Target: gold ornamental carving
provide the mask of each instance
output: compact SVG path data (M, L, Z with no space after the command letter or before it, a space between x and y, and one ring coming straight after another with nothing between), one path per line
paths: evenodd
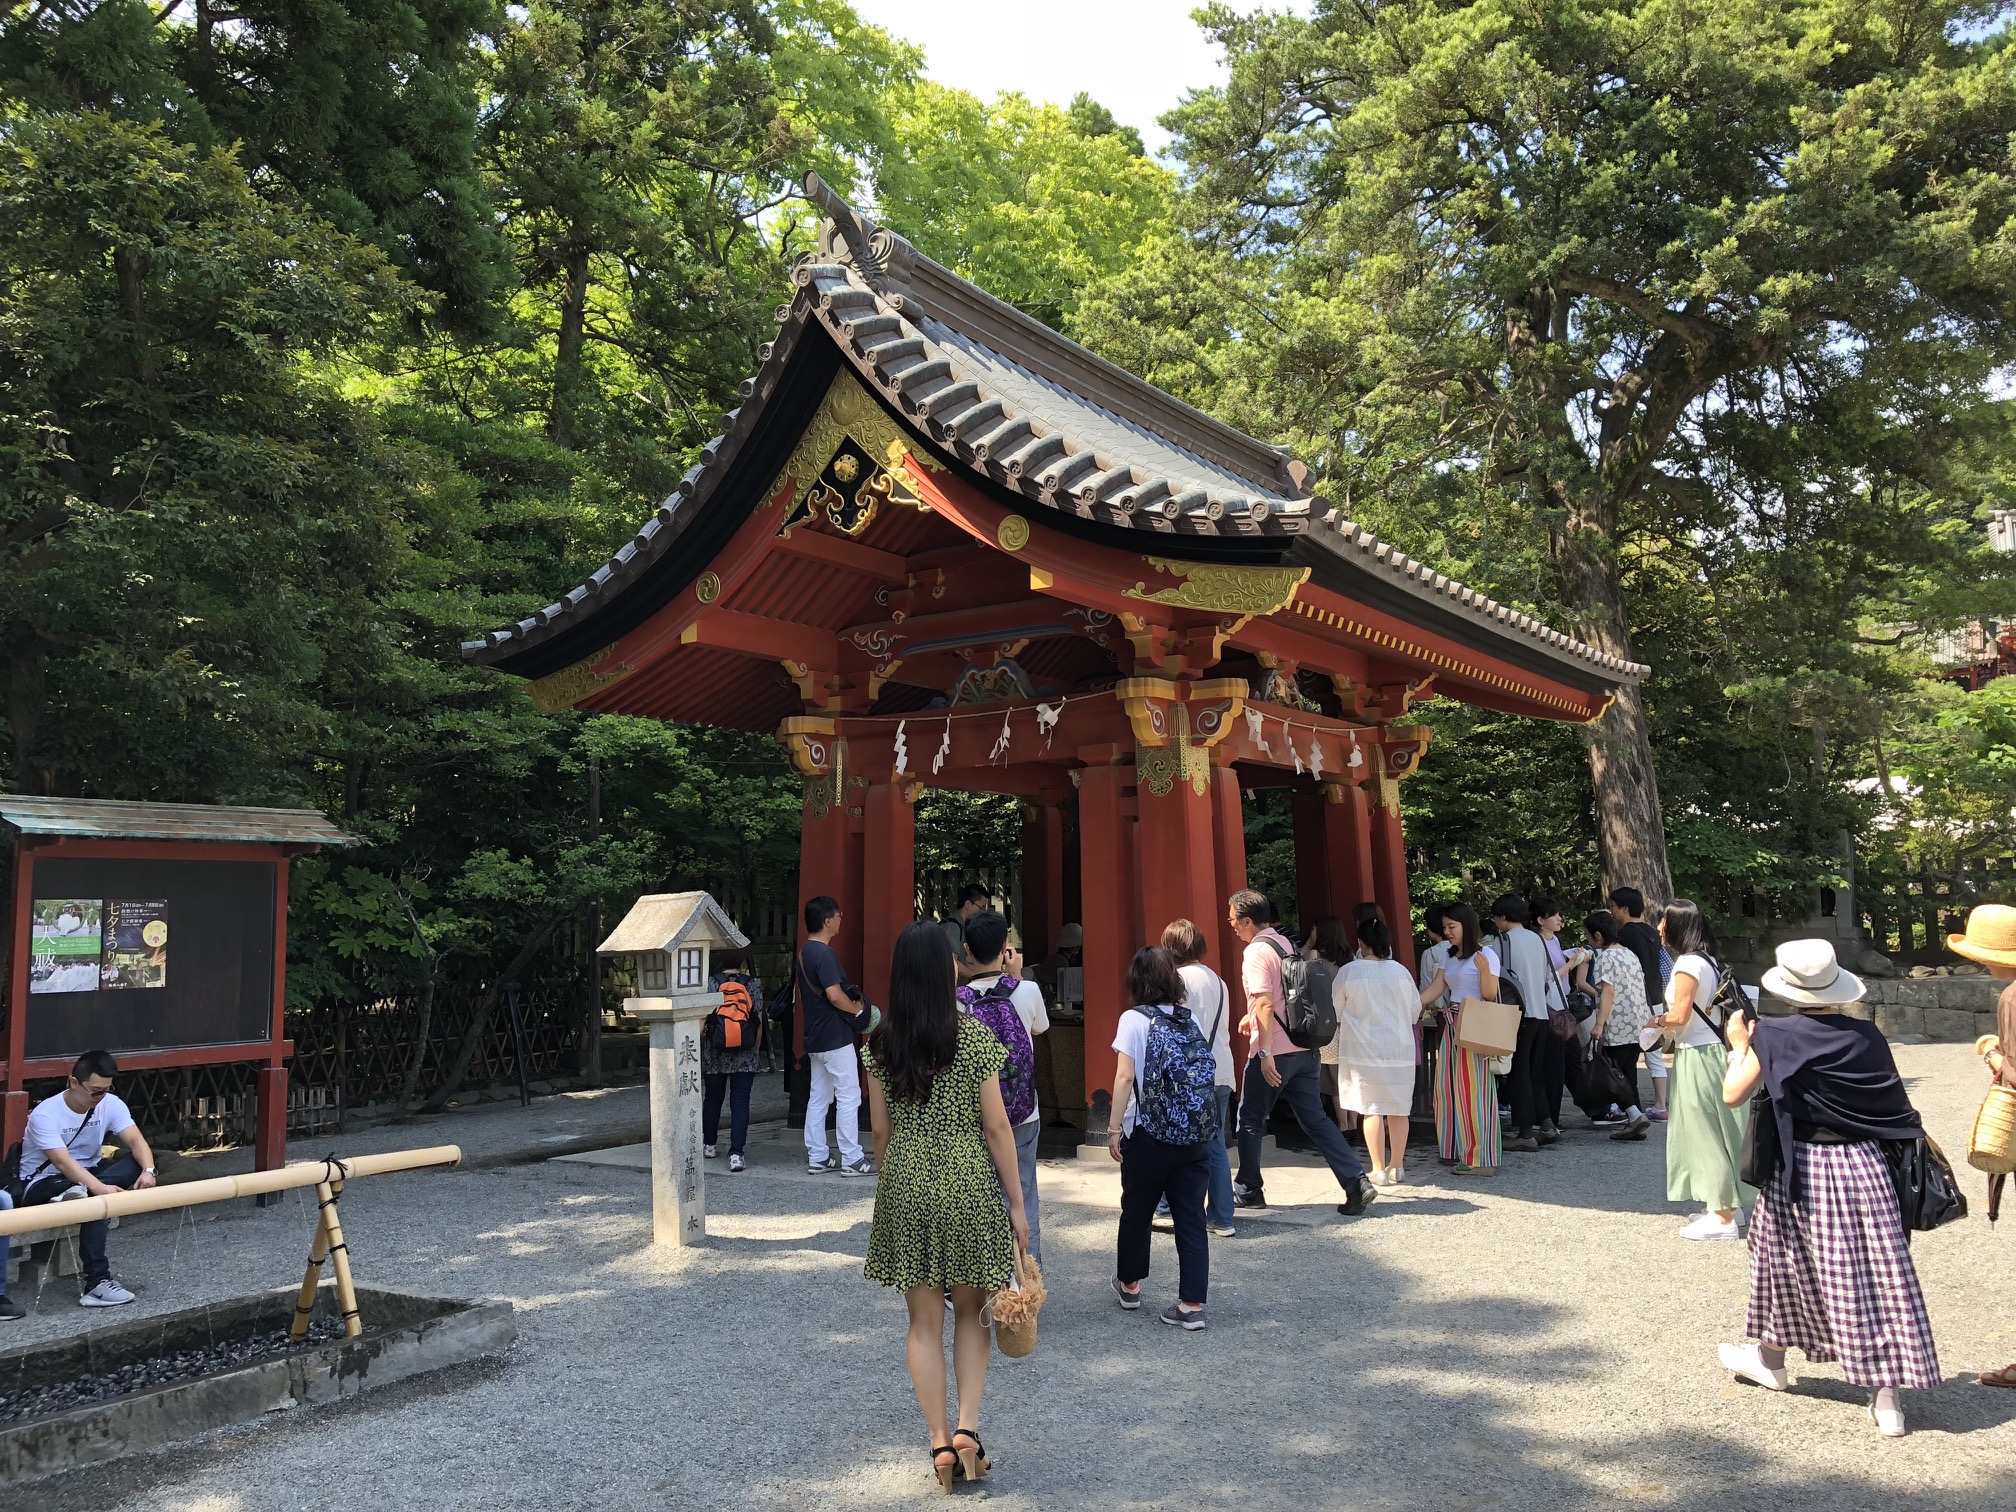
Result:
M830 776L838 772L841 743L835 737L836 724L832 719L818 716L794 716L784 720L778 729L778 738L790 754L795 767L808 779Z
M804 780L804 802L806 811L812 819L825 819L830 813L835 801L835 785L830 775L807 776Z
M694 589L696 601L703 606L712 604L718 599L722 590L721 578L711 570L703 573L695 581Z
M778 535L786 536L819 513L842 534L860 536L884 502L928 510L917 492L913 465L932 471L944 472L947 466L915 442L845 368L835 378L772 485L768 496L774 498L788 483L794 486L795 498Z
M526 692L536 707L545 713L556 713L571 708L600 689L627 677L634 669L627 664L619 664L614 672L603 674L592 671L593 666L608 655L611 648L606 647L564 668L525 684Z
M1138 600L1177 607L1250 616L1270 616L1288 605L1312 572L1308 567L1256 567L1181 561L1152 557L1147 562L1158 573L1179 580L1172 586L1151 590L1147 582L1139 582L1124 595Z
M1011 552L1018 551L1027 545L1031 537L1031 528L1027 519L1019 514L1010 514L1001 521L997 531L997 540L1002 549Z

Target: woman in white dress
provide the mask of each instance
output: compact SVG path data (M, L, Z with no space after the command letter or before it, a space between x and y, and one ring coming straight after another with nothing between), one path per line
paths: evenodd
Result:
M1385 923L1373 917L1358 924L1358 957L1338 970L1332 995L1340 1023L1337 1037L1339 1106L1361 1115L1374 1186L1387 1188L1404 1180L1404 1160L1415 1081L1416 1053L1415 1024L1421 1013L1421 991L1407 968L1394 960L1391 935Z

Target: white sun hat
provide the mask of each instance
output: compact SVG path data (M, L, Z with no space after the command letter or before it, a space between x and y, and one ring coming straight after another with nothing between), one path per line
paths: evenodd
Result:
M1784 942L1776 948L1776 965L1762 974L1762 989L1783 1001L1805 1005L1841 1004L1860 1001L1867 991L1861 979L1839 966L1833 943L1823 939L1804 939Z

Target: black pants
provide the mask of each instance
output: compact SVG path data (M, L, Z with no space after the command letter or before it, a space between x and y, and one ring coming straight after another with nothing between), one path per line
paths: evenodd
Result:
M1364 1167L1332 1118L1325 1115L1320 1098L1320 1067L1316 1051L1300 1051L1276 1057L1274 1063L1282 1082L1278 1088L1267 1083L1258 1058L1247 1061L1240 1103L1238 1137L1238 1184L1255 1193L1263 1191L1262 1155L1264 1137L1277 1100L1286 1101L1305 1135L1315 1144L1347 1196L1365 1176Z
M1122 1139L1122 1201L1118 1232L1117 1278L1130 1286L1150 1274L1151 1224L1158 1204L1166 1194L1170 1209L1179 1264L1178 1299L1197 1308L1206 1305L1209 1276L1208 1238L1205 1223L1205 1202L1211 1167L1208 1143L1172 1146L1139 1131Z
M107 1254L108 1220L80 1224L78 1245L84 1288L88 1289L111 1276ZM138 1161L129 1151L86 1168L104 1184L130 1190L142 1171ZM48 1203L73 1184L69 1178L53 1171L39 1178L25 1190L21 1206L26 1207Z
M1551 1039L1546 1020L1524 1017L1520 1022L1508 1089L1512 1129L1519 1138L1531 1135L1543 1120L1541 1111L1544 1083L1545 1046Z
M1628 1043L1621 1045L1603 1047L1603 1052L1632 1091L1622 1106L1627 1108L1638 1104L1638 1080L1637 1073L1641 1050L1637 1043Z
M1543 1025L1545 1032L1541 1050L1540 1095L1539 1117L1542 1124L1558 1127L1562 1100L1568 1079L1568 1043L1555 1036L1550 1025ZM1579 1038L1575 1044L1579 1050Z
M703 1116L703 1144L717 1144L724 1093L729 1101L731 1121L730 1154L743 1154L750 1117L751 1095L756 1072L708 1073L704 1079Z

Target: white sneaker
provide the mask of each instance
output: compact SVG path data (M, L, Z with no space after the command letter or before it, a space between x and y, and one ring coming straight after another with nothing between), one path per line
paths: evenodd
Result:
M739 1173L745 1171L746 1167L744 1156L738 1154L730 1153L727 1169L732 1173Z
M57 1203L88 1197L86 1189L80 1184L72 1184L50 1200Z
M108 1278L97 1283L80 1297L80 1306L92 1308L114 1307L134 1302L137 1296L113 1280Z
M703 1157L710 1160L717 1158L718 1154L718 1145L711 1143L703 1144Z
M1680 1235L1683 1239L1700 1241L1713 1240L1737 1240L1743 1236L1740 1221L1734 1218L1726 1222L1719 1219L1712 1213L1703 1213L1681 1230Z
M1718 1358L1725 1369L1766 1389L1781 1392L1789 1389L1789 1373L1783 1366L1774 1369L1763 1363L1760 1347L1754 1343L1735 1345L1725 1343L1718 1347Z

